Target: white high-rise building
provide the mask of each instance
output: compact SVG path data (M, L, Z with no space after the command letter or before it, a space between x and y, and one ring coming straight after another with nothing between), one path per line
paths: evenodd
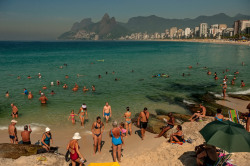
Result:
M185 38L188 38L189 37L191 33L191 29L189 28L185 28L185 33L184 31Z
M209 30L209 34L211 37L215 37L219 32L219 24L215 24L211 25L211 26Z
M200 29L200 34L199 32L200 36L201 37L207 37L207 30L208 24L206 23L201 23L200 26L199 31Z

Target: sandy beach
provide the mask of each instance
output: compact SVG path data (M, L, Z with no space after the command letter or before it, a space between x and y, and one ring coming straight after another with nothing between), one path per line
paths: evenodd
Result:
M250 101L247 101L234 98L230 97L227 96L224 100L217 100L216 103L230 108L237 110L243 113L247 113L249 111L246 108L247 106L250 102Z
M210 122L214 118L210 118L206 121L200 122L186 122L182 125L185 138L191 138L195 141L191 144L185 143L182 145L176 144L172 144L165 142L167 141L164 137L158 138L154 138L155 134L147 133L144 141L139 138L138 135L134 134L125 138L125 145L122 152L122 162L119 164L122 166L148 166L152 165L169 166L182 166L180 165L191 166L196 165L194 152L195 146L202 144L204 141L203 137L200 135L199 130L203 128L206 124ZM79 142L81 152L88 161L87 165L92 162L97 163L112 162L111 149L111 139L109 138L106 130L103 136L103 141L105 141L101 154L97 154L93 156L92 140L91 136L84 136ZM0 159L0 165L10 165L14 164L18 166L28 165L69 165L64 160L64 156L58 156L49 154L45 154L47 161L37 161L41 155L37 155L26 157L21 157L17 160L5 159ZM55 146L57 144L60 148L59 152L63 154L65 153L65 149L67 142L70 138L74 131L67 131L62 133L57 131L54 135ZM250 159L249 153L234 153L231 158L232 159L231 163L241 166L247 166ZM9 142L6 136L7 134L1 133L0 142ZM32 133L32 139L39 139L38 134ZM170 131L169 134L176 131L176 127ZM133 126L133 130L136 131L139 129Z

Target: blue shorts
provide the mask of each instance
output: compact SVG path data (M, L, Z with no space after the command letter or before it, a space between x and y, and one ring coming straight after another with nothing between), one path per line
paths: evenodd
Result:
M110 113L104 113L104 116L110 116Z

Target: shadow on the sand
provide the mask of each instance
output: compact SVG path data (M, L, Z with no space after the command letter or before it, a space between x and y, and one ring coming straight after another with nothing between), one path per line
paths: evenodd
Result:
M111 145L111 150L109 151L111 154L113 161L114 161L113 151L113 147ZM123 153L122 155L123 149L121 149L121 158L123 157ZM118 155L119 154L115 155L118 156ZM117 159L116 158L116 160L117 160Z
M102 149L105 143L105 141L101 141L101 145L100 149L102 152ZM96 153L98 152L98 144L97 146L95 154ZM94 147L94 144L93 145Z
M135 133L136 135L137 133L139 137L142 138L141 131L142 130L136 130Z
M196 163L196 153L193 151L190 151L183 153L178 159L182 162L184 166L194 166L198 165Z

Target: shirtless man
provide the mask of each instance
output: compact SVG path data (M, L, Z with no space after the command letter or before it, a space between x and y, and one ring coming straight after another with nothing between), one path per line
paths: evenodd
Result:
M189 120L192 122L199 118L205 117L206 115L206 109L203 105L202 107L202 104L200 104L201 112L199 113L194 113Z
M156 138L159 138L160 137L169 130L173 128L174 127L175 119L172 114L173 113L168 113L169 118L170 118L168 122L167 120L167 125L163 127L161 132L160 132L158 136L154 137Z
M41 104L46 104L48 99L47 98L43 93L41 93L41 97L39 99L41 102Z
M247 118L246 126L246 130L249 132L250 132L250 102L247 107L246 107L249 111Z
M14 104L14 103L11 104L12 110L12 118L18 118L18 109Z
M28 97L28 99L32 99L33 97L33 96L31 92L29 92Z
M67 84L64 84L63 87L65 89L67 89L68 88Z
M17 122L16 120L12 120L10 126L9 124L8 130L10 141L12 144L18 144L18 140L16 127L15 126Z
M149 113L146 107L145 107L143 111L140 112L137 122L137 125L140 126L141 130L141 138L143 141L145 134L145 130L146 130L149 117Z
M107 103L109 102L106 102L106 104L103 108L103 117L107 118L106 119L106 122L107 124L109 119L112 115L111 106Z
M24 127L24 131L21 132L21 135L23 143L24 144L28 145L31 144L30 137L30 135L32 131L30 126L29 124L29 129L28 131L28 127L26 124Z
M10 97L9 96L9 92L7 91L5 95L6 98Z

